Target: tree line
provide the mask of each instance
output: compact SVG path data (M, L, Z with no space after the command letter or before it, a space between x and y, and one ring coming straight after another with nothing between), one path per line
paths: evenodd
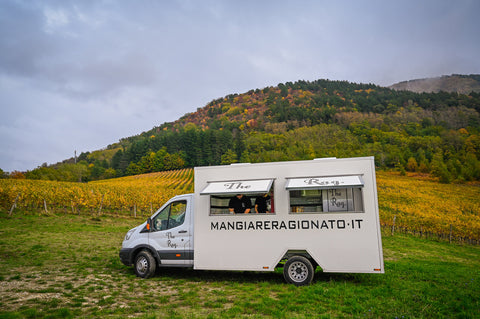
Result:
M233 94L214 100L196 112L187 114L175 122L165 123L139 135L123 139L107 148L104 159L86 152L80 155L76 164L71 159L57 165L40 167L24 174L26 178L83 181L191 167L226 164L237 162L258 162L307 159L329 156L343 157L360 156L375 156L377 167L384 169L395 169L401 172L412 171L433 174L443 182L480 180L480 95L473 92L467 95L447 92L431 93L416 93L405 91L396 91L370 84L358 84L341 81L318 80L313 82L306 81L290 82L273 87L253 90L243 94Z

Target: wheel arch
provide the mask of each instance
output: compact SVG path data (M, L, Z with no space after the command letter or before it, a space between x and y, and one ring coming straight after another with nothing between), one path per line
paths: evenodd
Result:
M301 256L307 258L311 263L315 271L316 267L320 267L323 271L324 268L313 255L307 250L309 249L287 249L277 263L277 265L281 265L281 261L285 261L294 256Z
M132 250L129 261L130 261L130 265L134 263L135 256L142 251L145 250L149 251L155 259L155 260L158 266L160 263L160 258L157 251L152 247L148 245L144 244L140 245L139 245L132 249Z

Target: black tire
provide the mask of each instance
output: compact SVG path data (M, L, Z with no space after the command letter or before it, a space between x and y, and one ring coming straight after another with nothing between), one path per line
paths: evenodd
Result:
M299 286L309 285L312 281L314 276L314 269L311 262L306 258L302 256L293 256L287 260L284 266L283 273L286 282Z
M135 274L139 277L144 278L148 278L152 277L155 273L156 269L156 263L155 259L150 252L146 250L143 250L137 254L134 261L134 268Z

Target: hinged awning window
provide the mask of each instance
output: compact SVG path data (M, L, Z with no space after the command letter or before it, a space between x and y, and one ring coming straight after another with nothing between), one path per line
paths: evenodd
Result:
M286 189L289 190L312 189L329 189L342 188L359 187L363 187L364 183L360 175L352 175L350 176L341 176L319 177L287 178Z
M274 179L263 179L261 180L252 180L232 181L210 182L207 185L200 194L203 195L211 195L230 194L253 193L269 193L270 189Z

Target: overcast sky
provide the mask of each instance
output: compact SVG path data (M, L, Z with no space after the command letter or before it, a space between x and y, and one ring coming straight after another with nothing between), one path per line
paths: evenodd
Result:
M480 0L327 1L278 0L198 1L189 0L167 1L114 1L86 0L68 1L0 0L0 168L7 172L31 170L45 162L52 164L80 153L99 149L116 142L121 138L139 134L163 123L173 121L213 100L229 94L300 80L330 79L387 86L405 80L454 74L480 74Z

